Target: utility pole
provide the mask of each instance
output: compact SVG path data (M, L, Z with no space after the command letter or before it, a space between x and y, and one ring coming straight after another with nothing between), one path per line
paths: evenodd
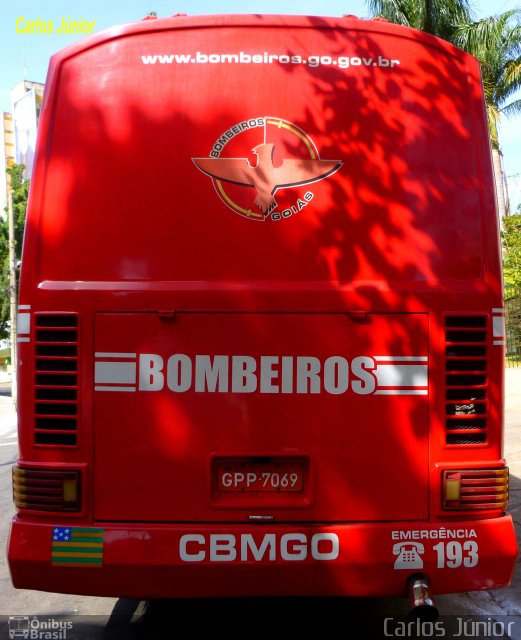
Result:
M497 203L498 209L498 216L500 225L502 225L505 216L509 215L509 201L504 170L503 155L500 149L492 148L492 155L495 178Z
M7 195L8 202L9 260L9 286L10 308L10 331L11 353L12 389L12 400L16 408L17 403L17 293L16 270L15 232L14 227L13 196L11 186L9 183Z

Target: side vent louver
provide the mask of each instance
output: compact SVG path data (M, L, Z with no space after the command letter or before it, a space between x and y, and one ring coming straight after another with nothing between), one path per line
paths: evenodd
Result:
M488 402L487 397L487 343L488 321L487 316L450 316L445 318L446 364L446 445L473 445L486 443L487 435Z
M77 442L78 412L78 319L76 314L35 314L35 397L34 412L35 442L40 445L55 446L75 446Z

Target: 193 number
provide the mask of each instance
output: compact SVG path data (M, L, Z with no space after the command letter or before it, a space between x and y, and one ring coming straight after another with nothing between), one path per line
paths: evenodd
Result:
M478 551L478 543L472 540L466 540L463 544L457 541L441 542L433 547L437 554L437 568L457 568L462 566L470 568L476 566L479 560Z

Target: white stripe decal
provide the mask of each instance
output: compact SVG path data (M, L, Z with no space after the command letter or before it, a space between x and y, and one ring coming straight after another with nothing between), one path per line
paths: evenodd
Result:
M494 339L493 344L498 346L505 345L505 340L495 340Z
M210 362L210 356L194 356L194 364L188 356L172 356L166 366L162 356L151 354L144 356L129 352L95 352L96 359L94 369L95 391L129 392L148 390L160 391L167 386L173 391L187 391L194 385L197 392L205 389L198 388L197 369L198 365L204 375L218 376L219 372L214 361L212 370L201 369L203 360ZM373 374L375 383L372 389L376 395L410 395L428 395L428 356L401 356L381 355L371 358L367 356L366 361L373 366L366 371ZM183 374L183 389L178 389L179 380L172 382L173 388L167 380L167 376L180 375L175 366L170 367L170 360L183 357L183 363L188 362ZM260 385L260 392L278 392L278 387L266 391L262 390L263 382L260 378L254 378ZM231 367L235 361L236 356L219 356L220 360L228 358ZM219 391L228 391L228 362L226 362L226 389L219 387ZM335 359L341 361L347 372L349 365L345 358L338 356ZM324 392L334 393L330 387L324 377ZM291 388L289 392L301 393L297 385L293 391L293 376L290 381ZM216 392L214 379L212 384L208 384L208 392ZM316 365L320 369L319 358L310 358ZM196 372L194 382L192 375L194 365ZM348 389L346 376L346 383L342 393ZM285 393L283 380L281 392ZM353 384L353 392L359 393Z
M503 308L493 308L492 311L493 314L503 314L505 313L505 309Z
M17 334L30 334L30 327L31 313L17 313Z
M129 392L135 392L137 387L133 386L115 386L117 385L111 386L109 385L105 386L101 385L99 386L95 386L95 391L106 391Z
M493 338L505 338L505 332L504 317L502 316L493 316Z
M428 356L392 356L374 356L374 360L378 362L384 361L395 362L428 362Z
M126 352L95 352L96 361L95 362L95 391L129 392L133 392L137 391L137 354Z
M404 364L379 364L374 371L379 388L384 387L413 387L418 388L423 387L427 387L428 383L428 365Z
M137 366L135 362L95 362L95 383L122 384L136 384Z
M126 353L104 352L96 352L95 355L96 358L114 358L123 359L136 358L138 354L134 353Z
M428 389L379 389L374 392L374 395L428 395Z
M30 342L31 326L31 315L30 311L31 307L30 305L18 305L16 324L16 330L18 338L17 337L17 342Z

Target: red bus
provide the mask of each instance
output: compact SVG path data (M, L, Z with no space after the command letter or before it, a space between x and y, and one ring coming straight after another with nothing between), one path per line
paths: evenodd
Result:
M259 16L178 16L121 26L83 40L52 57L40 125L23 252L18 330L20 457L13 471L15 508L8 553L14 587L62 592L140 598L287 595L404 596L410 583L422 595L495 588L509 584L518 551L511 518L505 514L509 483L502 450L504 329L498 227L487 125L478 63L473 57L432 36L375 19Z

